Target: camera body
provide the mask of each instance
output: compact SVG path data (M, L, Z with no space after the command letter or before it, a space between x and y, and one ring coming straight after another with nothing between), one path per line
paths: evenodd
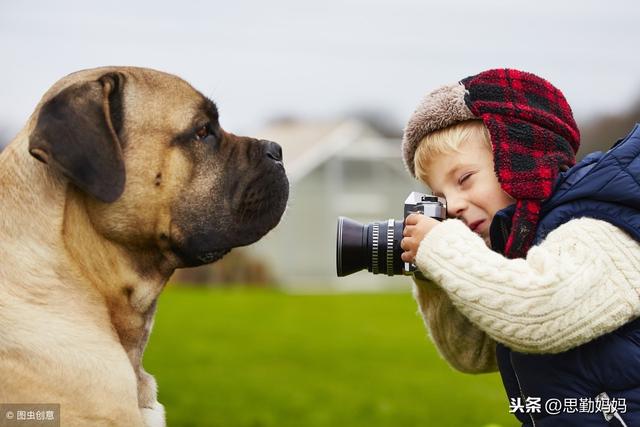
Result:
M391 220L362 224L345 217L339 217L337 231L336 260L337 274L340 278L365 268L374 274L386 274L390 276L402 274L407 275L415 274L417 271L415 265L408 263L403 263L401 259L402 250L399 245L403 237L404 221ZM411 192L404 202L403 219L412 213L418 213L426 215L438 220L446 219L446 199L439 197L417 192Z
M419 213L441 221L445 219L447 214L446 199L432 195L416 192L411 192L404 203L404 219L409 215L413 213ZM417 269L415 265L410 263L404 263L403 274L413 274ZM404 221L403 222L403 230L404 228Z

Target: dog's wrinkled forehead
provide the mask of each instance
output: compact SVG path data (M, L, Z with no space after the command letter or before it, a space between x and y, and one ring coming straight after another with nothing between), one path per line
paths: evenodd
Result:
M214 103L203 96L185 81L174 76L149 70L143 72L131 74L126 77L123 96L124 104L124 113L127 118L127 122L138 127L148 128L161 126L168 132L178 132L187 131L199 121L203 121L213 115L217 119L217 110ZM144 115L134 113L139 111L145 111Z
M203 115L217 117L217 110L214 104L192 87L189 83L174 75L151 69L132 67L103 67L75 72L65 77L52 86L42 99L41 104L74 84L98 80L107 73L118 73L124 77L122 99L127 123L139 128L157 129L161 126L167 131L179 132L188 130L194 120ZM135 114L139 111L145 111L145 114Z

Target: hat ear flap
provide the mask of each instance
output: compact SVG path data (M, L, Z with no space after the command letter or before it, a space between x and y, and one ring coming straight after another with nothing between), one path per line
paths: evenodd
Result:
M125 170L122 152L122 145L118 135L122 125L122 91L124 76L119 73L109 73L97 80L77 83L65 89L44 104L39 111L35 128L29 138L29 151L32 156L58 170L68 178L72 183L99 200L109 203L118 199L124 190L125 178Z

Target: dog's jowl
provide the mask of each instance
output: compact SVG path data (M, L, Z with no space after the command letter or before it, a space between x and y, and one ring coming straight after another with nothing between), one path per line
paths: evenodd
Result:
M156 382L140 365L153 320L158 295L174 269L217 261L233 248L256 242L279 222L288 198L288 183L283 166L281 149L276 143L232 135L221 128L216 105L178 77L153 70L127 67L114 67L81 71L63 78L46 93L22 131L0 156L0 403L60 404L61 426L119 426L164 425L164 409L156 400Z

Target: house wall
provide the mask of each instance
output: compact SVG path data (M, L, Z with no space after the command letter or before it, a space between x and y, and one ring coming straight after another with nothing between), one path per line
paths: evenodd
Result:
M336 232L338 215L347 216L362 223L385 220L391 218L401 220L404 200L410 191L425 191L423 187L409 177L399 158L378 159L374 161L352 158L335 157L325 162L297 182L292 184L289 205L281 223L266 238L249 248L253 254L257 254L268 263L283 287L299 291L311 291L334 290L351 291L396 288L406 288L409 279L402 277L375 276L365 271L343 278L336 277Z

